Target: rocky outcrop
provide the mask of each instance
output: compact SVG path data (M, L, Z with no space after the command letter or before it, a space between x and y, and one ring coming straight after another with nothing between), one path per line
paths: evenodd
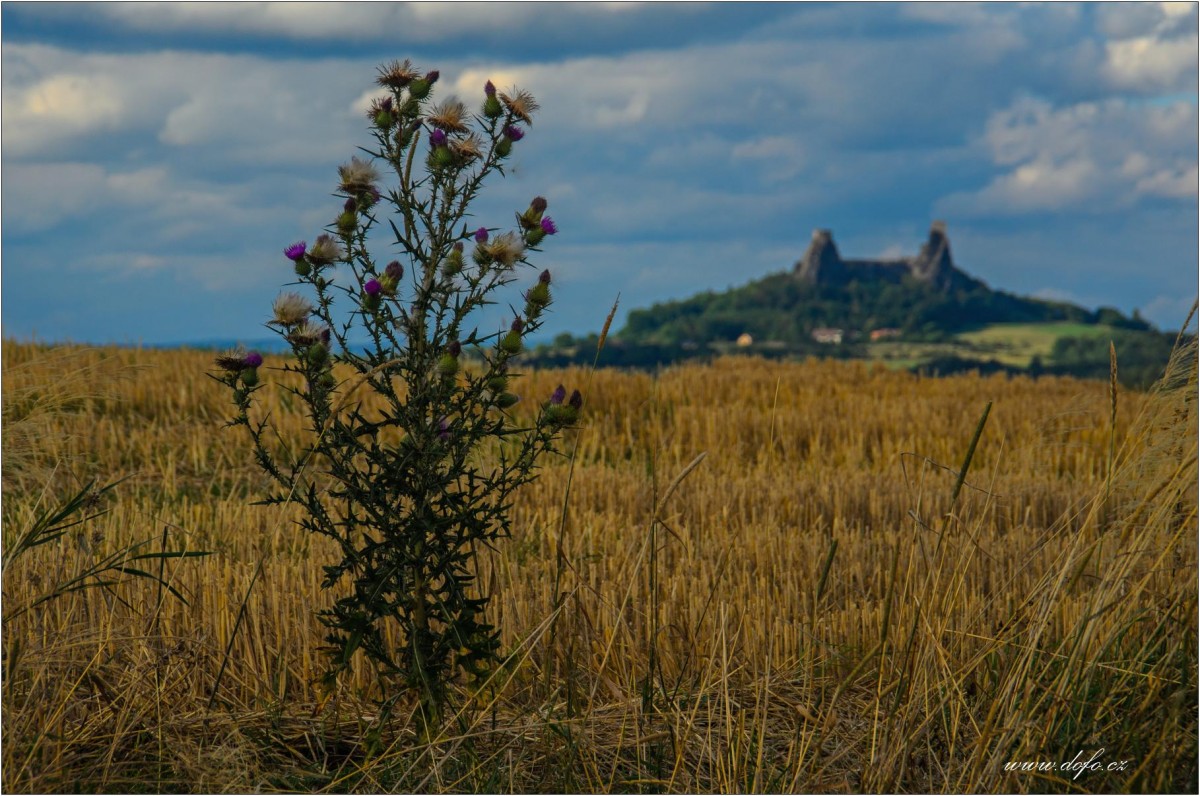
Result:
M901 282L906 276L947 291L972 285L976 282L954 265L944 222L936 220L931 226L928 238L916 256L889 260L842 259L828 229L816 229L805 255L794 267L794 272L799 279L810 283L841 285L853 280Z

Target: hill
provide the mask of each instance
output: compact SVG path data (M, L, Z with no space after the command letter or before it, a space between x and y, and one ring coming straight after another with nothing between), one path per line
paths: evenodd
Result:
M1132 318L1109 306L1092 311L1075 305L1019 296L993 288L959 268L954 262L944 224L935 221L924 244L915 256L893 259L843 259L829 230L816 229L806 252L789 272L776 273L723 292L709 292L631 312L624 327L615 334L602 362L620 366L651 366L734 351L786 358L811 356L876 360L894 366L940 373L971 369L1108 377L1110 340L1117 349L1123 382L1138 387L1149 383L1161 373L1176 337L1155 330L1135 312ZM534 353L539 364L550 365L590 360L589 340L562 336Z

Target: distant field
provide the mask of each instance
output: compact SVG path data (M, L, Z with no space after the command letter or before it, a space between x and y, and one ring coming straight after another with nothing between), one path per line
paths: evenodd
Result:
M739 357L648 372L537 370L519 382L518 418L562 382L585 392L584 420L571 438L575 456L548 459L541 479L516 498L514 537L483 556L479 584L496 595L491 611L513 656L486 690L456 692L464 713L434 745L419 742L404 719L375 729L372 680L360 666L331 691L321 687L321 566L334 551L295 528L292 508L252 506L265 484L243 439L220 425L230 415L227 392L205 376L212 358L199 352L45 348L3 343L4 551L44 513L92 479L120 485L90 508L93 518L3 567L4 792L1190 792L1197 777L1197 413L1195 355L1176 368L1177 388L1157 394L1117 391L1099 381L962 376L932 379L854 362L775 362ZM164 575L188 606L145 579L115 576L116 584L35 602L93 564L138 542L214 555L142 565ZM1055 324L983 330L968 341L1031 357L1058 334L1104 330ZM1124 772L1008 772L1009 761L1065 761L1103 749L1103 763L1129 758ZM278 390L267 389L264 404L288 440L303 429ZM993 404L959 493L956 481L985 405Z
M1049 356L1056 341L1063 337L1100 337L1111 336L1114 331L1110 326L1063 322L1034 324L996 324L976 331L958 334L957 338L970 346L972 351L982 357L989 357L1008 364L1027 366L1035 355L1044 358Z
M1112 327L1068 322L1033 324L996 324L975 331L957 334L954 342L934 343L883 341L869 344L867 349L870 359L880 361L891 368L910 368L940 357L956 357L983 361L992 360L1016 367L1028 367L1035 356L1048 359L1057 340L1063 337L1104 337L1113 334Z

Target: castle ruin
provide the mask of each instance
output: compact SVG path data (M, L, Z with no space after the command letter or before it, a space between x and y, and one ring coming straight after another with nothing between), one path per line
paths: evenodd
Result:
M916 256L884 260L842 259L828 229L815 229L808 248L802 259L795 264L794 273L801 280L812 283L842 285L854 280L900 282L907 276L946 291L971 286L976 281L954 266L944 221L933 221L928 238Z

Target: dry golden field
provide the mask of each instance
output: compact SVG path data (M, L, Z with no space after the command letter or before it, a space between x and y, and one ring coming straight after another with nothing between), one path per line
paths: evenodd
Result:
M579 370L531 373L518 392L543 397L560 382L585 388L585 417L566 449L518 499L514 537L489 554L480 572L511 657L485 690L458 694L459 716L434 743L419 743L404 721L374 727L369 677L361 670L332 692L321 690L320 564L331 554L324 540L304 537L285 510L249 505L265 487L240 430L221 428L233 411L205 353L34 346L3 343L3 790L9 792L413 792L1024 792L1189 791L1197 785L1197 392L1195 350L1181 352L1168 385L1146 395L1070 379L922 378L856 364L729 359L650 374ZM118 485L80 508L84 521L53 542L10 556L20 535L91 481ZM145 559L129 564L162 577L187 604L150 579L109 567L106 586L62 593L98 562L128 564L131 555L167 550L208 551L207 557ZM1063 762L1097 760L1104 770L1006 771L1006 762ZM959 497L951 500L958 474L987 402L993 403ZM288 431L301 427L276 390L265 390L266 406Z

